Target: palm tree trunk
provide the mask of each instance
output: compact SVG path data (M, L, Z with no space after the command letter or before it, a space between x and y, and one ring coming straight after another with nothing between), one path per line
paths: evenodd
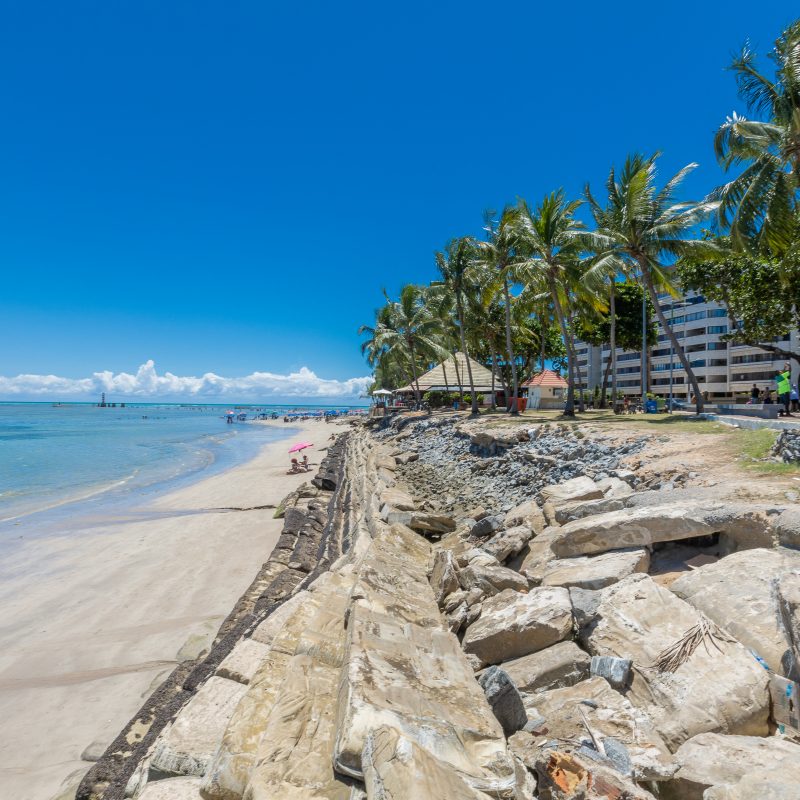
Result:
M454 366L456 373L459 389L459 400L462 407L464 404L464 399L463 382L462 377L459 370L457 360L457 350L453 354L454 362Z
M573 363L573 367L575 371L576 381L576 385L578 393L578 409L582 414L585 410L583 386L583 376L577 356L577 351L575 345L574 328L572 324L572 320L570 317L570 346L572 349ZM588 378L587 380L587 389L588 387Z
M446 360L442 362L444 382L445 380L446 401L445 406L450 405L450 390L446 370Z
M695 395L696 414L703 413L703 397L697 380L691 368L683 348L679 343L660 306L649 268L645 262L640 261L644 283L651 301L655 309L657 317L678 356L690 382Z
M492 353L493 369L496 370L500 377L501 387L503 391L504 397L506 400L506 406L508 406L508 396L509 398L508 388L502 371L497 365L497 350L493 349ZM494 344L493 348L497 346Z
M612 409L615 409L617 394L617 376L616 353L616 322L615 299L615 281L612 280L610 295L610 356L609 361L612 371Z
M606 396L608 388L608 383L611 367L612 360L610 354L606 366L602 383L601 396L600 408L606 408ZM612 401L612 409L613 407L613 399Z
M512 398L511 415L519 415L518 402L518 385L516 365L513 349L511 330L511 299L508 278L504 278L504 285L506 345L511 367L513 393Z
M573 358L569 334L563 312L558 295L554 280L550 279L549 286L557 319L567 351L568 365L568 387L567 400L564 412L565 416L574 416L574 385L573 366L572 362Z
M465 357L471 396L471 413L474 415L478 414L478 406L470 360L467 348L464 327L464 322L463 305L459 296L457 299L457 310L459 321L459 328L462 351Z
M409 347L411 358L411 363L414 380L414 389L417 406L419 406L421 402L421 398L417 368L415 357L413 342L409 340Z

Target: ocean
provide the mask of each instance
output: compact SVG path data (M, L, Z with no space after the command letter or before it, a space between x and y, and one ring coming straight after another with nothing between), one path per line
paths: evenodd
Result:
M292 435L290 422L285 429L245 422L226 424L225 413L232 406L210 405L133 404L102 408L92 404L0 403L0 523L79 501L95 502L126 498L143 490L163 489L222 470L255 456L264 444ZM260 406L263 411L282 414L286 407ZM249 419L254 416L256 408L243 408Z

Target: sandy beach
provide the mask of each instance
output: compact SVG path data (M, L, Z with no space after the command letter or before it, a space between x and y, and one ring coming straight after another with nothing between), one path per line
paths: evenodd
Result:
M0 750L0 797L33 800L68 797L90 765L81 755L98 757L158 683L168 675L179 660L195 656L210 643L223 620L269 556L283 523L273 518L272 506L311 475L286 475L289 444L303 438L316 446L308 451L312 465L318 464L334 427L315 421L292 423L297 435L266 446L254 460L156 499L121 516L86 520L85 526L67 536L36 539L16 549L0 568L0 715L4 721Z

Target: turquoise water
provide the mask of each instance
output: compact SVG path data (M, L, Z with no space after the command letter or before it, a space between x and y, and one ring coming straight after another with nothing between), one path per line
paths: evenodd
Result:
M101 408L87 404L54 405L42 403L0 403L0 522L80 500L121 496L203 473L226 468L254 456L264 444L292 435L291 424L284 429L244 422L227 425L224 415L229 406L134 405ZM277 407L261 407L267 410L284 411ZM255 409L247 409L248 417L253 417Z

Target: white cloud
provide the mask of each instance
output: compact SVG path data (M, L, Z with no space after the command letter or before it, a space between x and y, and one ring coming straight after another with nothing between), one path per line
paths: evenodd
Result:
M361 395L372 380L368 377L351 378L343 381L321 378L306 367L285 375L267 372L255 372L244 377L230 378L208 373L200 377L175 375L169 372L159 375L152 360L147 360L134 374L108 371L96 372L90 377L73 379L50 375L23 374L12 377L0 376L0 397L12 399L26 397L55 399L82 398L94 399L103 391L112 399L145 399L164 398L252 400L259 401L281 398L309 398L354 399Z

